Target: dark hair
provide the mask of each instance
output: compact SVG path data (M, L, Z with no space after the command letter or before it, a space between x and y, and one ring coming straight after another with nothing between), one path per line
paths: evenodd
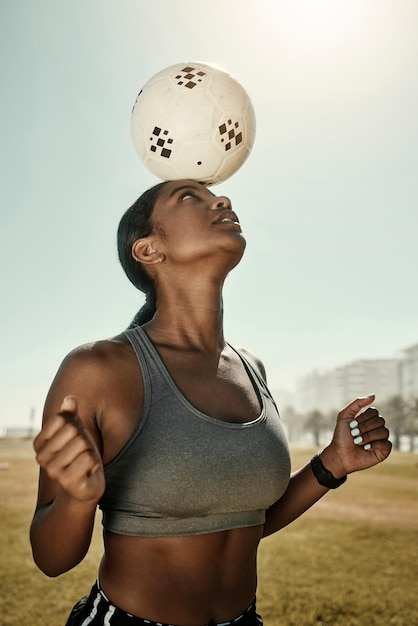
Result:
M129 327L133 327L144 324L154 316L156 308L156 290L154 282L141 263L135 260L132 255L132 247L135 241L152 233L151 215L156 201L166 183L162 182L145 191L126 212L120 221L117 233L117 241L119 260L127 276L134 286L146 295L146 300L144 305L136 314Z

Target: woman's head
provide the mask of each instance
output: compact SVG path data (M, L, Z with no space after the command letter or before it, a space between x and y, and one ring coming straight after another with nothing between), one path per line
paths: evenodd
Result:
M127 276L134 286L146 294L146 302L133 321L132 325L142 324L151 319L155 312L155 301L156 297L154 282L142 264L135 259L132 254L132 248L135 241L151 234L152 228L151 216L155 204L166 183L162 182L145 191L138 199L126 212L120 221L117 233L117 241L119 260Z
M157 289L160 276L161 261L168 259L168 263L164 265L165 271L161 276L168 276L168 270L176 271L175 267L188 265L194 269L200 267L207 271L209 266L212 276L221 276L220 271L226 275L239 261L245 249L245 243L236 214L232 210L230 200L224 196L216 196L202 184L192 180L179 180L160 183L149 189L132 205L121 219L118 230L118 249L120 262L132 284L146 294L146 303L134 320L133 325L141 325L152 319L156 310ZM209 257L213 262L208 265Z

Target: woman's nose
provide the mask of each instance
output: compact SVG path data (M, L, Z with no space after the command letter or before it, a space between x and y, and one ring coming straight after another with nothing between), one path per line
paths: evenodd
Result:
M211 208L214 210L223 208L227 209L231 208L231 202L229 198L225 196L217 196L215 197L214 197L211 203Z

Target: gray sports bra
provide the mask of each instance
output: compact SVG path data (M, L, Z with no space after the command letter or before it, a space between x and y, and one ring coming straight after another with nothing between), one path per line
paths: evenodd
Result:
M266 386L243 356L238 353L246 369L259 398L262 409L258 418L253 421L242 423L227 422L212 418L193 407L181 393L163 363L158 353L143 329L138 327L125 332L135 351L141 367L144 383L144 407L138 427L118 455L105 466L106 490L100 502L105 529L119 534L139 536L169 536L192 535L263 524L265 520L265 511L286 491L290 473L289 451L278 412Z

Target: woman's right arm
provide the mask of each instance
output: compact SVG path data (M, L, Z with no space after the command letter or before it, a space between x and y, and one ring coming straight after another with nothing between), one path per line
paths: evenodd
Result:
M86 391L94 398L94 386L86 377L86 367L76 368L69 359L70 365L64 365L54 381L47 399L42 430L33 442L37 461L40 466L38 501L30 532L30 536L34 560L40 569L48 576L57 576L76 566L84 557L90 544L97 505L104 491L105 484L102 459L99 451L100 439L94 429L94 409L86 398Z

